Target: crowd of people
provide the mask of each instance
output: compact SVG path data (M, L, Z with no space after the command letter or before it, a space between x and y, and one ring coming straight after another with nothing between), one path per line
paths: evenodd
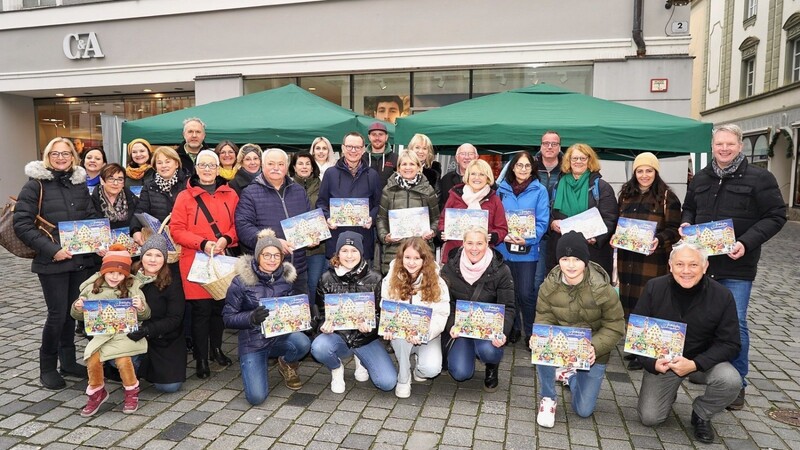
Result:
M390 145L385 124L375 121L365 137L354 131L343 137L339 159L327 137L316 138L307 150L288 155L283 149L223 141L212 149L205 143L205 123L195 117L184 121L184 141L176 149L137 139L128 144L126 165L108 164L102 150L89 149L80 158L70 139L55 138L45 147L41 161L29 162L14 219L15 234L36 252L31 270L38 275L47 309L39 356L41 385L52 390L66 387L65 377L88 378L87 402L80 415L93 416L107 397L105 378L123 382L125 414L138 409L139 378L149 381L158 391L177 392L186 380L187 352L193 355L196 377L211 377L210 362L226 367L234 362L221 348L224 328L238 330L238 357L246 400L256 406L268 397L267 359L274 359L288 389L302 389L298 364L311 357L331 371L330 391L345 393L344 363L353 358L355 380L409 398L413 383L437 377L445 369L456 382L473 378L477 359L485 366L484 389L496 391L504 349L520 340L534 348L533 324L590 328L589 371L537 366L539 393L537 424L554 427L558 380L570 387L574 412L583 417L593 414L611 352L625 334L625 323L631 313L689 324L683 355L669 360L627 355L629 370L645 369L637 412L645 425L657 425L667 418L678 386L686 378L708 384L705 393L694 400L691 422L699 442L714 442L711 417L725 408L741 409L744 404L749 342L747 308L762 244L776 234L786 221L786 208L774 177L744 158L740 128L724 124L713 131L711 162L691 180L683 205L662 177L659 159L650 152L640 153L632 163L632 175L617 195L601 174L601 161L590 145L575 142L563 152L559 132L546 131L537 154L515 152L498 178L473 145L465 143L455 150L455 169L444 174L429 137L418 133L400 153ZM345 293L372 293L377 325L384 300L432 308L428 336L382 333L368 321L341 331L325 313L325 297ZM106 218L113 229L127 227L142 256L135 263L126 250L115 247L92 254L73 254L60 245L58 233L42 233L38 217L51 223ZM131 298L138 313L139 329L130 333L91 337L83 356L86 366L76 362L75 334L84 334L83 305L89 299ZM260 326L272 313L258 299L307 294L311 312L311 329L268 338ZM454 325L456 300L503 305L502 331L486 340L463 338ZM188 277L198 254L236 256L235 275L222 301ZM680 240L687 225L732 218L737 242L730 254L710 257L702 247ZM280 221L320 208L332 237L298 249L285 236ZM646 254L617 249L612 244L618 218L655 221L655 234ZM391 210L426 207L429 219L418 237L393 237L389 217ZM366 198L369 214L359 227L338 226L331 218L331 198ZM447 210L486 210L488 226L468 226L457 239L445 239ZM574 231L562 233L563 221L596 207L608 232L588 238ZM532 210L536 233L523 237L508 225L506 211ZM148 233L141 212L167 224L172 243L157 233Z

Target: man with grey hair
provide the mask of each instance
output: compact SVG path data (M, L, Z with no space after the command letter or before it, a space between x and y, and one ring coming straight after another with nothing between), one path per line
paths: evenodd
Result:
M746 379L749 362L749 331L747 321L747 312L752 285L755 278L762 245L780 231L786 221L787 209L775 177L767 170L750 164L743 152L742 131L736 124L725 124L713 130L711 163L695 175L689 185L683 206L681 234L684 226L732 218L737 241L731 254L712 257L709 263L708 274L731 291L737 306L741 344L741 351L731 361L741 376L742 382L738 397L729 405L729 409L739 410L744 406Z
M637 410L643 425L653 426L663 423L670 414L679 387L686 377L707 385L704 394L694 399L691 419L696 439L704 443L713 443L714 432L711 422L712 417L725 409L736 396L741 385L741 377L730 361L740 350L739 329L735 303L731 292L705 274L709 264L705 251L694 243L681 243L673 247L669 260L670 274L655 278L648 281L633 313L642 316L686 323L686 334L682 356L671 359L655 359L638 356L645 370L643 376Z
M463 183L462 178L468 164L473 160L478 158L477 148L473 145L469 143L464 143L456 149L455 158L457 164L455 169L443 175L440 181L440 186L439 201L440 211L442 211L449 195L449 191L455 186Z
M235 213L235 223L240 245L245 253L252 254L258 240L258 233L265 228L272 228L281 244L284 254L291 256L286 260L292 263L297 271L297 276L293 284L295 292L308 294L308 275L305 249L296 249L286 241L280 221L293 217L311 210L311 206L305 189L288 176L289 158L286 152L278 148L269 148L264 151L262 157L262 173L253 180L250 185L243 189Z
M204 141L206 135L204 122L200 119L196 117L191 117L183 121L183 140L177 149L182 165L182 169L190 176L194 174L194 164L197 156L201 150L209 148Z

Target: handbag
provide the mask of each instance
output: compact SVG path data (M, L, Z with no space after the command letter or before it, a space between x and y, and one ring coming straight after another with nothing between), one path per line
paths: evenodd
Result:
M17 203L17 197L10 196L0 215L0 245L13 254L22 258L33 259L36 255L36 251L24 243L16 234L14 230L13 216ZM43 197L43 186L39 180L39 195L37 211L33 225L53 242L56 242L52 234L56 227L40 215Z

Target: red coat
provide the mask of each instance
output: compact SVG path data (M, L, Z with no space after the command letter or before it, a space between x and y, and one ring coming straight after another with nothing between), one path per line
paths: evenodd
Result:
M197 184L195 176L188 183L187 189L179 193L174 203L170 225L171 234L175 242L182 246L179 266L186 300L210 299L211 295L199 284L187 281L187 276L194 260L196 252L201 250L202 243L207 240L216 242L217 240L211 227L205 216L198 206L197 197L201 197L222 235L232 239L228 246L238 245L238 240L235 227L234 214L239 198L235 191L226 184L220 184L220 179L224 183L223 179L219 177L216 190L213 196Z
M496 194L493 188L487 196L480 200L481 209L489 212L488 226L488 230L491 236L489 244L493 246L503 242L508 232L508 227L505 215L505 211L501 200ZM464 184L460 184L452 189L446 202L444 208L441 212L439 218L438 228L440 232L444 231L445 212L446 208L467 209L467 205L462 198L463 192ZM447 240L442 248L442 264L447 262L449 252L464 245L462 240Z

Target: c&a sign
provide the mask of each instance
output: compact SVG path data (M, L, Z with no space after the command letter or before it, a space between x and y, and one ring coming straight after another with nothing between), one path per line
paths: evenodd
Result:
M95 32L78 34L74 33L66 35L63 41L63 50L66 57L73 60L79 59L100 58L105 58Z

